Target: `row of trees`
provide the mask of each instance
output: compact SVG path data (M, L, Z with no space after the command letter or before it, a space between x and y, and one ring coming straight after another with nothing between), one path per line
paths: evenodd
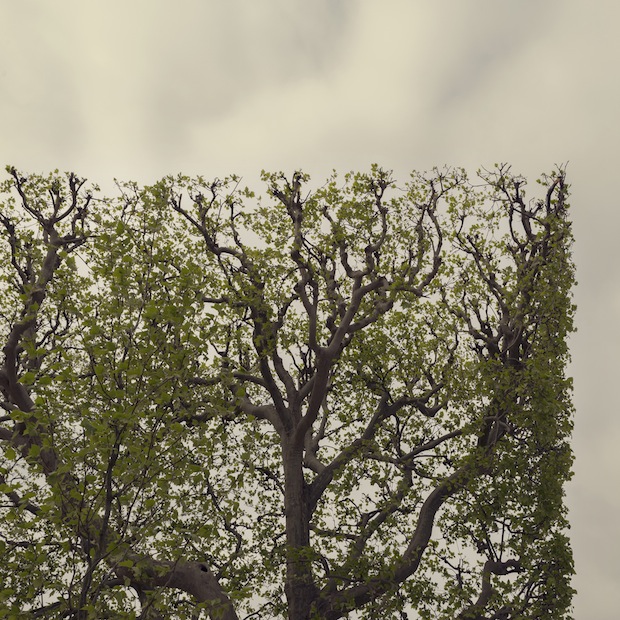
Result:
M382 169L332 178L313 190L306 175L263 174L268 193L261 200L238 180L168 177L149 187L123 182L111 198L74 174L24 175L11 167L1 188L0 333L2 337L0 459L0 618L279 618L366 618L557 619L570 617L572 565L562 487L570 475L571 385L565 374L573 313L571 239L564 171L541 177L539 197L526 197L525 180L501 165L470 180L461 169L413 175L402 188Z

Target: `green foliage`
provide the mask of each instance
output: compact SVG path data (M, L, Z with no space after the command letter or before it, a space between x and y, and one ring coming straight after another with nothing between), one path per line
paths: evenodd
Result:
M1 188L0 329L5 355L0 377L4 413L0 423L0 521L0 618L115 618L148 617L260 617L323 618L400 618L405 611L423 618L569 619L572 565L563 492L571 471L572 387L565 373L574 308L568 193L563 171L542 178L543 196L526 200L525 181L501 166L471 182L461 169L414 174L401 190L388 173L375 166L366 174L333 175L321 188L311 191L307 175L262 174L269 194L260 200L236 179L167 177L149 188L120 182L115 197L103 197L75 175L23 176L13 169Z

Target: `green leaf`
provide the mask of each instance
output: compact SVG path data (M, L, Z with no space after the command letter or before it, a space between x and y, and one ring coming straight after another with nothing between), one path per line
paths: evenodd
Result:
M19 382L25 385L32 385L36 379L37 375L34 371L29 371L25 373L20 377Z

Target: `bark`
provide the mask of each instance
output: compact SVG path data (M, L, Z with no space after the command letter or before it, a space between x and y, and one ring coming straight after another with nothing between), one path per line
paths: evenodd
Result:
M302 462L303 450L290 445L285 436L283 443L283 454L285 485L285 510L287 546L286 555L286 576L285 591L288 603L288 616L290 620L304 620L310 617L310 610L318 594L318 590L314 582L310 543L310 532L309 528L310 516L308 497L308 489L303 475Z
M42 227L47 248L40 270L25 301L20 320L14 323L3 348L4 359L0 369L0 389L4 396L5 408L33 415L30 425L20 421L14 424L13 429L0 428L0 437L28 458L33 446L39 447L38 461L51 486L60 489L62 497L61 516L69 520L81 511L77 482L69 472L58 473L62 464L54 450L45 446L44 438L48 432L47 427L36 418L35 405L26 386L19 381L23 369L24 341L34 338L37 327L38 312L45 300L48 287L61 263L60 250L72 251L86 240L72 236L60 237L54 225L77 208L77 186L71 187L74 192L72 205L65 213L46 221L39 212L30 208L18 180L17 185L26 209L34 215ZM123 556L116 561L131 559L140 564L140 571L116 565L113 558L108 558L112 570L139 591L151 590L157 587L177 588L193 596L198 603L208 603L206 609L211 617L224 620L239 620L232 603L209 568L200 562L161 562L148 557L132 554L122 542L122 537L110 528L107 517L102 517L79 526L77 532L83 552L97 558L93 567L104 558L104 551L112 543L124 549ZM9 493L9 499L36 515L39 510L33 503L23 501L16 493ZM38 371L39 362L25 359L31 362L27 369ZM58 199L57 210L61 203Z
M141 567L141 571L136 571L131 568L117 567L116 574L122 578L126 578L137 591L146 591L158 588L171 588L181 590L193 596L197 603L206 603L206 610L211 618L219 620L238 620L237 614L231 601L208 566L199 562L161 562L144 557L136 558Z
M439 484L428 496L421 508L418 518L417 526L407 548L400 559L394 567L390 577L375 577L362 584L341 590L336 593L329 595L319 601L317 607L325 620L336 620L343 617L348 613L389 592L416 572L420 564L424 552L430 541L435 518L442 505L460 489L464 483L472 477L482 473L482 467L471 464L463 466Z
M483 568L481 583L481 588L479 596L475 603L469 606L458 615L457 620L485 620L484 609L491 599L495 591L492 584L491 575L505 575L516 572L520 572L522 568L519 562L515 560L499 561L487 560Z

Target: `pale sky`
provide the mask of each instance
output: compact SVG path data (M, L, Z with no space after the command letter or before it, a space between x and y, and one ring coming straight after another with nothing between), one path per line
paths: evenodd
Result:
M567 490L577 571L575 613L577 620L617 620L620 559L620 414L615 386L620 377L618 328L609 328L620 319L620 198L620 70L620 3L608 0L175 0L0 0L0 161L28 172L71 170L105 187L115 178L149 183L168 173L203 174L206 178L238 173L257 191L259 170L305 170L318 185L330 171L366 170L375 161L404 181L409 172L446 164L466 167L473 175L478 167L506 161L531 179L567 161L572 200L579 286L576 292L579 331L572 340L576 408L575 477Z

